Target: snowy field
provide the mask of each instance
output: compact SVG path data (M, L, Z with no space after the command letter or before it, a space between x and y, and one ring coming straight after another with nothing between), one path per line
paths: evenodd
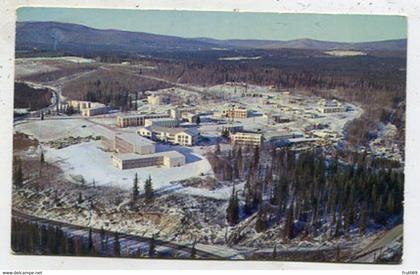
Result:
M64 170L67 179L78 182L78 178L82 175L88 184L92 183L94 179L96 185L113 186L119 187L130 191L135 174L137 173L140 181L143 182L151 175L153 181L153 185L157 192L186 191L182 186L170 183L189 178L200 176L201 174L208 175L212 175L211 166L205 158L193 153L187 156L187 165L180 167L173 167L171 168L163 166L148 167L125 170L121 170L113 166L110 158L111 154L100 149L100 142L95 142L83 143L71 146L61 149L46 148L46 161L56 164ZM186 188L190 190L195 188Z
M26 122L15 125L14 128L15 131L21 132L34 137L43 142L51 141L68 137L72 136L74 137L81 136L79 137L96 136L109 136L113 133L111 131L103 126L94 124L94 123L81 119L53 119L51 120L30 120Z

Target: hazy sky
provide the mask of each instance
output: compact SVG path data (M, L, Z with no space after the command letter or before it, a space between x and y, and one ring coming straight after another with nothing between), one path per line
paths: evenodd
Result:
M186 37L207 37L221 39L257 39L286 40L307 38L330 41L351 42L374 41L393 39L406 38L406 18L401 16L363 15L330 15L296 14L258 13L210 12L188 11L150 11L102 9L40 8L20 8L17 12L17 21L56 21L81 24L100 29L116 29Z

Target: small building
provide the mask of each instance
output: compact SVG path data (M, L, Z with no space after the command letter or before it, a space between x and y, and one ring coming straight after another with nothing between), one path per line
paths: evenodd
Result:
M166 113L161 113L159 114L139 114L121 115L117 117L117 126L122 128L132 126L144 126L145 120L148 119L169 118L169 115Z
M243 145L260 146L262 143L263 139L263 135L260 133L253 132L247 131L240 131L242 132L237 132L230 135L230 137L232 145Z
M179 126L179 122L177 119L167 118L156 118L152 119L145 119L144 125L145 127L150 126L154 126L167 127L171 128L172 127L177 127Z
M113 154L112 159L113 165L118 168L123 170L153 166L159 166L163 165L167 167L179 167L185 165L186 160L184 155L176 151L165 151L167 152L162 152L144 155L140 155L131 153L119 154Z

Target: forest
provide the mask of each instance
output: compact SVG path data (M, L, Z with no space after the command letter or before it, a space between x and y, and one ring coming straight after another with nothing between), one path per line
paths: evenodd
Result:
M31 111L36 110L47 107L51 104L52 92L47 89L35 89L24 83L16 82L15 81L14 88L15 95L14 100L14 108L26 108Z
M238 147L232 150L221 152L218 148L208 157L219 180L227 181L246 180L243 192L237 192L233 188L226 214L227 222L234 226L247 217L256 214L255 231L260 232L280 225L282 238L287 239L313 237L323 234L335 238L355 232L362 234L373 228L390 228L402 222L403 206L403 187L404 177L401 167L395 162L372 158L364 154L349 155L345 152L338 152L331 156L327 156L320 150L305 152L296 152L287 148L279 149Z

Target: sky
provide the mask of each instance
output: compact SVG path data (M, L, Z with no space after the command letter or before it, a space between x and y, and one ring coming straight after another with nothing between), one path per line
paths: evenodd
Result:
M277 40L289 40L307 38L327 41L348 42L357 42L376 41L406 38L407 33L406 18L401 16L373 15L290 14L272 13L217 12L209 11L174 11L105 9L69 8L37 8L24 7L17 10L17 21L54 21L79 24L100 29L116 29L130 31L135 31L192 38L201 37L221 39L254 39Z

